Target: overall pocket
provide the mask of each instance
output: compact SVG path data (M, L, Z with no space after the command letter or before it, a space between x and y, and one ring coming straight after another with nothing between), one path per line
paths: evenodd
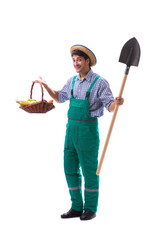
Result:
M98 149L99 147L99 132L97 127L89 126L80 126L78 127L77 128L77 138L78 150L82 152L92 152Z

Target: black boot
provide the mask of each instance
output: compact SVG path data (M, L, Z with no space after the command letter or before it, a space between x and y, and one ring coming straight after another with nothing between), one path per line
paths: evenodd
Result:
M82 215L83 211L76 211L71 208L68 212L61 215L61 218L69 218L80 217Z
M80 220L90 220L96 217L96 213L93 212L89 210L85 210L82 215L81 214Z

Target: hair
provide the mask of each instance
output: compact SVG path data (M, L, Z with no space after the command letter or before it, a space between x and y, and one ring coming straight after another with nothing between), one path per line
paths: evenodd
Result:
M72 55L73 58L73 55L77 55L83 57L84 57L85 60L89 59L89 67L91 63L89 56L87 54L80 50L75 50L77 49L73 50L71 55Z

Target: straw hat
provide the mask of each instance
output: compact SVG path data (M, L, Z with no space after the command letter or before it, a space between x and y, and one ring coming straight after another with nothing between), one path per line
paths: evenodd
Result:
M70 50L70 51L72 55L72 51L75 50L79 50L83 52L89 56L87 57L89 57L91 62L91 66L97 65L96 64L97 60L96 57L92 51L88 48L82 45L76 44L78 45L73 45Z

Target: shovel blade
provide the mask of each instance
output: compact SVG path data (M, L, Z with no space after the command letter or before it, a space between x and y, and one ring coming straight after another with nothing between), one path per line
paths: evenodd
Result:
M132 38L126 42L121 51L119 59L119 62L124 63L129 67L132 66L138 66L140 58L141 51L140 50L140 46L136 38Z

